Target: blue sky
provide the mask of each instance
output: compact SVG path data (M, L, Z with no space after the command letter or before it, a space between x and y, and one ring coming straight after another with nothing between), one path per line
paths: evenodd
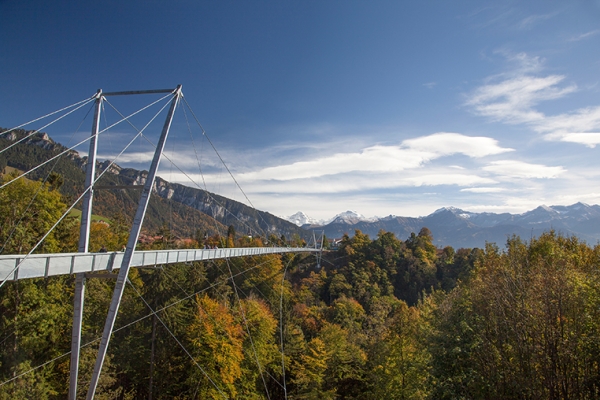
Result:
M600 1L418 1L251 1L116 1L44 2L0 0L0 126L12 127L92 95L99 87L106 91L169 88L182 83L184 96L254 207L285 217L301 210L316 218L328 218L349 208L367 216L420 216L449 205L473 211L522 213L539 205L567 205L579 201L600 204L600 85ZM166 179L194 186L178 168L206 189L246 202L196 128L193 151L183 112L179 111L167 150L178 167L164 161L160 175ZM72 144L87 134L91 121L76 113L45 130L62 144ZM127 127L119 126L105 134L99 154L111 158L128 139ZM140 140L116 163L141 168L152 147ZM152 100L114 99L120 110ZM199 175L198 158L204 171Z

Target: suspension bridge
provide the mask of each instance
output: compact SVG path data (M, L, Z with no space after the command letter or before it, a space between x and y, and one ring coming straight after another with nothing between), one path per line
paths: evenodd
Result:
M315 253L319 264L322 251L322 239L320 247L315 239L313 247L259 247L191 249L136 251L136 247L167 139L172 123L174 114L183 97L181 84L174 89L112 92L103 93L101 89L90 98L55 112L70 109L65 116L86 104L94 102L94 117L90 137L81 143L89 141L88 159L85 168L86 177L83 191L51 229L55 228L78 203L82 208L78 253L66 253L44 254L34 253L50 232L40 239L28 254L0 255L0 288L7 282L35 278L45 278L61 275L75 275L75 281L71 350L69 399L77 399L82 323L86 279L94 278L115 279L115 285L90 383L87 389L87 400L94 398L99 379L129 273L131 268L160 268L164 265L170 264L285 253ZM100 173L96 173L98 141L99 135L109 129L100 130L100 117L103 103L109 96L125 96L163 93L168 100L169 107L142 191L124 251L95 253L89 252L94 186L109 168ZM37 167L1 185L0 189L33 171ZM8 146L13 146L49 125L49 124ZM128 121L128 117L123 117L119 122ZM66 153L64 152L43 164ZM137 133L142 134L146 126Z

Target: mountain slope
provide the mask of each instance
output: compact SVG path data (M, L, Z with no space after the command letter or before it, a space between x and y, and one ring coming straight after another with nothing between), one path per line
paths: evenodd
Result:
M232 225L239 234L265 235L274 234L278 236L284 235L289 238L295 235L307 237L307 232L291 223L266 212L256 210L241 203L206 191L168 182L158 176L153 189L155 195L151 197L143 228L150 233L156 232L164 226L168 227L175 235L182 237L193 237L198 233L211 235L217 233L224 235L227 231L227 226ZM0 171L9 166L23 170L28 170L67 149L63 146L55 142L45 133L38 133L0 154ZM63 180L61 191L68 199L75 200L83 192L85 157L80 157L76 151L69 151L65 155L33 172L29 177L33 179L45 179L51 171L60 174ZM117 214L123 214L130 222L135 212L141 191L129 189L96 189L94 193L94 213L110 217ZM144 185L148 172L113 165L96 185L104 187L118 185ZM0 134L0 149L6 148L32 131L16 130L10 133ZM98 163L97 172L103 171L110 165L107 161ZM0 127L0 132L6 131Z

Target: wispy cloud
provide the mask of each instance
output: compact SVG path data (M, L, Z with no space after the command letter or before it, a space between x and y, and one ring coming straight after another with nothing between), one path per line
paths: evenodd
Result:
M580 41L596 35L600 33L600 30L594 30L569 38L568 41L573 42Z
M546 138L550 140L558 139L560 141L581 144L585 145L586 147L593 148L600 143L600 132L588 132L574 133L573 132L569 133L559 134L559 133L547 135Z
M455 133L441 132L435 134L409 139L396 146L371 146L356 152L339 153L296 162L263 168L257 170L235 174L237 181L254 193L302 193L306 194L325 193L347 193L408 187L451 185L463 187L493 185L499 183L488 171L467 169L454 163L451 167L430 163L444 157L461 155L474 160L515 151L501 146L495 139L484 137L474 137ZM224 188L231 185L231 179L224 174L205 174L204 178L211 184ZM174 181L185 182L190 178L175 171L171 175ZM193 179L200 181L200 176L191 175Z
M423 86L427 87L429 89L433 89L437 84L437 82L427 82L429 83L424 83Z
M539 164L534 164L511 160L501 160L497 161L493 161L482 169L497 175L509 178L526 178L547 179L556 178L567 170L560 166L547 166Z
M118 164L141 163L150 163L153 157L154 153L149 151L147 152L138 152L124 153L117 158L116 162ZM107 154L98 154L97 158L101 160L114 160L117 154ZM84 155L87 156L87 154Z
M525 18L520 21L519 25L518 25L520 29L529 29L539 23L550 19L559 14L557 13L559 12L552 12L554 13L540 14L532 15Z
M469 94L465 104L471 108L475 113L493 120L510 124L523 124L527 125L537 132L543 134L546 140L577 143L590 147L594 147L600 143L600 106L591 106L560 114L550 116L538 110L536 106L545 101L560 99L579 90L575 84L564 84L566 77L562 75L539 76L541 71L541 61L536 57L529 57L525 54L508 56L510 61L515 61L520 65L511 72L490 78L491 83L487 83L477 88Z
M582 144L588 147L592 148L600 143L600 106L583 108L572 112L547 117L533 125L534 129L541 133L546 133L545 138L548 140L569 142Z
M420 174L417 176L407 178L403 180L404 185L400 186L415 186L413 187L426 186L454 185L461 186L469 186L483 184L492 184L497 182L492 179L471 174L457 174L441 173L439 174Z
M577 89L575 85L570 85L566 87L557 87L558 84L564 80L565 76L553 75L545 77L538 77L523 75L495 83L487 84L476 89L471 95L466 104L472 107L477 114L499 121L514 124L539 122L545 118L544 114L532 108L543 101L561 98L567 94L573 92Z

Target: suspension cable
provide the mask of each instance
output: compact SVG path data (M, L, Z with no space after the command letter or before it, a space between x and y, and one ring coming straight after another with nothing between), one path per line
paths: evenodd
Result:
M181 342L174 334L169 328L166 324L158 315L144 298L141 294L127 277L127 281L136 293L146 306L156 317L161 323L168 332L182 349L188 356L196 366L212 384L223 397L223 398L228 399L228 398L225 394L210 377L207 373L198 363L191 354Z
M52 167L39 187L26 208L23 212L19 220L12 229L2 247L0 250L0 254L2 254L7 245L21 223L32 206L36 198L43 188L50 175L54 170L58 164L59 159ZM82 120L77 129L70 137L69 142L73 139L74 135L78 133L81 126L89 114L93 107L90 108Z
M12 128L6 131L2 132L2 134L8 133L12 131L20 128L34 122L72 107L78 104L78 107L74 109L54 120L40 128L31 132L30 134L15 142L0 151L0 155L7 150L18 144L56 122L69 115L90 102L94 101L97 98L94 95L93 97L76 103L72 105L43 116L14 128Z
M183 113L186 121L186 125L189 133L197 163L199 172L204 186L204 191L212 201L214 201L228 211L227 208L222 205L217 201L212 196L207 190L207 186L202 168L201 163L196 147L194 138L191 129L187 113L185 107L182 107ZM215 232L219 232L216 218L213 218L215 226ZM248 224L248 227L251 231L251 228ZM239 221L243 224L245 222ZM201 187L197 185L199 188Z
M280 341L281 351L282 373L283 382L284 396L285 400L287 400L287 390L285 368L285 364L284 341L284 337L283 330L284 332L283 323L283 302L284 288L285 276L287 272L289 266L291 265L293 259L292 257L287 264L283 272L281 285L280 304L279 310L280 312Z
M172 307L184 301L188 300L192 297L216 287L221 282L218 282L174 302L168 305L158 309L123 326L113 330L113 334L138 323L156 314ZM8 380L0 383L0 387L1 387L19 378L47 365L52 362L69 355L72 351L69 351L59 356L58 356L51 360L30 369L20 374L15 376ZM101 336L82 345L81 348L86 347L101 340ZM264 264L259 264L235 275L234 278L249 271L250 270L258 268Z
M83 192L68 209L32 249L6 276L0 283L0 288L4 285L10 275L17 270L21 265L39 246L45 239L68 214L83 197L93 186L112 166L116 161L131 145L135 141L139 135L143 135L143 130L147 128L150 124L164 109L168 104L167 102L145 126L140 133L136 134L134 137L108 166L105 170L100 173L98 177L94 180L92 185L83 191ZM0 189L5 186L4 184Z
M243 225L247 227L248 229L253 230L253 228L234 214L226 207L212 196L209 192L205 190L206 195L217 204L223 207L225 211L236 219ZM180 167L170 158L167 154L163 153L163 157L165 157L168 161L174 165L176 169L180 171L185 177L197 187L202 190L203 190L201 186ZM144 134L142 136L145 140L153 146L156 147L156 145L148 138Z
M198 119L185 98L184 96L183 100L190 111L192 115L201 129L204 135L215 152L222 163L240 191L244 196L253 209L255 210L260 218L264 224L268 227L268 223L264 219L250 200L244 191L241 187L236 179L233 174L225 163L220 154L206 133L206 132L200 123Z
M237 301L240 308L240 312L249 338L254 355L265 390L268 399L270 400L270 397L266 382L260 362L256 350L249 327L245 312L238 293L237 286L235 282L229 261L229 258L225 258L226 262L231 278L232 283Z
M1 189L17 180L34 171L46 164L63 155L68 152L73 150L80 145L88 141L115 126L122 122L123 122L124 118L112 125L81 141L75 145L65 150L57 155L22 174L16 178L0 186L0 190ZM155 104L166 97L170 96L170 94L164 97L141 109L125 118L128 118L142 111ZM165 108L168 104L167 102L159 112ZM157 115L151 120L152 121L155 119Z

